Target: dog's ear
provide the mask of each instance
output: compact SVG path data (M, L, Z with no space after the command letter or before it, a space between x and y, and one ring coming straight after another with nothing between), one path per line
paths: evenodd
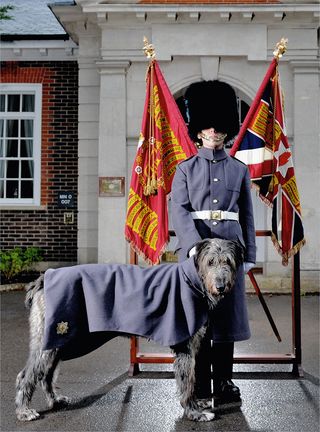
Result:
M237 267L243 263L244 259L244 255L245 249L241 242L237 240L231 240L230 242L234 251L234 254Z
M210 239L206 239L199 241L196 245L196 254L198 254L206 248L210 243Z

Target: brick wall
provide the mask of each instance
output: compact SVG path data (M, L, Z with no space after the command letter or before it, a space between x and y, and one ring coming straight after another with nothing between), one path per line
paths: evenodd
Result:
M0 241L2 250L18 247L36 246L44 249L44 261L54 261L77 262L77 200L78 156L77 152L78 134L78 66L76 61L64 62L7 62L2 64L1 71L1 83L42 83L42 103L41 172L41 205L43 209L28 210L20 209L9 210L1 209L1 218ZM64 212L69 210L59 209L57 203L57 191L73 191L75 196L74 221L73 225L64 225Z

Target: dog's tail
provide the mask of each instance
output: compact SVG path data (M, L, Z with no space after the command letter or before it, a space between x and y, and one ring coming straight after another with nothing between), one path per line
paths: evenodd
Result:
M43 289L44 283L44 274L42 274L39 278L34 281L30 282L26 287L26 291L25 306L26 308L30 309L32 305L33 299L35 295L39 290Z

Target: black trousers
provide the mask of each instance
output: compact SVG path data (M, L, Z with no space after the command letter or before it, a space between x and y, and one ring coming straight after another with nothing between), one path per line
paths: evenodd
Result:
M200 349L196 357L195 370L196 383L195 384L195 393L198 398L206 398L211 397L212 393L211 382L213 378L213 383L222 379L232 379L234 344L235 343L231 342L216 343L211 342L210 336L207 333L201 344Z

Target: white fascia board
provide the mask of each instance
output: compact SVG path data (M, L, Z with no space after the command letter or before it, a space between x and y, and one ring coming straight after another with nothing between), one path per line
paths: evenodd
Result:
M39 39L33 40L25 40L21 39L23 40L3 41L1 43L1 50L8 49L40 49L44 48L51 49L59 49L74 48L78 48L77 44L70 39L65 41L59 40L50 40L42 39L44 40Z
M319 12L319 4L316 3L312 4L289 4L291 3L283 4L250 4L238 5L232 4L228 5L204 4L184 4L180 5L166 4L113 4L104 4L93 4L83 5L82 9L84 13L113 13L117 12L138 13L144 12L149 13L153 12L174 13L191 13L196 11L202 13L211 12L215 12L219 13L224 12L229 12L234 13L238 12L242 13L247 12L274 12L278 11L287 12Z
M67 41L51 40L20 40L9 42L2 42L1 47L1 61L8 61L67 61L76 60L78 57L78 47L71 39Z

